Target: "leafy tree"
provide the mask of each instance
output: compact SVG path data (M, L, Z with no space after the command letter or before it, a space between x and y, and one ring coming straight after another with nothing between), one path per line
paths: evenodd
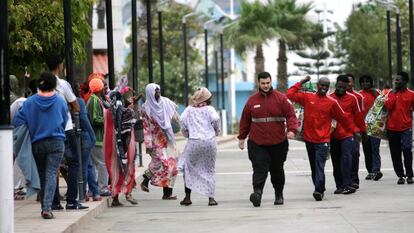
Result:
M386 9L372 1L369 2L355 6L349 17L347 19L345 24L346 28L338 31L338 47L342 48L346 55L346 71L352 73L357 77L364 74L368 74L376 78L379 85L392 82L387 78L388 70L387 37L386 30ZM409 30L408 25L408 1L398 0L394 2L399 6L401 12L401 16L400 20L401 24L402 44L403 70L409 70L409 46L408 35ZM393 73L397 72L396 61L395 25L395 21L391 21L392 43L392 53ZM395 18L395 12L392 10L392 17Z
M163 13L163 29L164 51L165 95L179 103L184 103L184 75L183 40L181 19L185 15L192 12L191 8L178 4L171 4ZM203 60L197 49L191 45L192 40L201 32L200 24L194 20L187 20L187 37L189 42L188 51L188 64L189 86L194 88L201 85L202 78L199 72L203 67ZM140 32L138 47L139 56L138 75L138 91L142 93L148 83L148 69L147 52L146 29L143 22L145 15L140 17L141 21L138 23L143 26L140 28L146 32ZM155 9L153 13L152 34L152 38L153 66L154 82L160 83L159 37L158 32L158 19L155 13L156 7L151 8ZM132 57L132 53L128 54L126 63L131 65ZM130 73L132 67L128 64L124 69L124 73ZM131 42L131 38L128 38L128 42Z
M19 0L9 0L9 41L11 73L19 77L23 76L25 66L28 66L32 76L36 76L41 70L46 69L43 65L45 58L48 54L59 52L64 55L64 30L63 1L59 0L45 1ZM78 0L72 1L72 17L73 45L74 59L77 64L81 64L85 62L85 55L84 43L91 40L91 28L87 21L88 13L94 0Z

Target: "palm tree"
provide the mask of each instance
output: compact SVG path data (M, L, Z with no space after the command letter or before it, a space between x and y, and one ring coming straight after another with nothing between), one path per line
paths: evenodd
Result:
M312 3L298 4L296 0L269 0L268 5L272 12L272 17L270 27L272 27L276 38L278 39L279 51L277 60L278 64L277 73L277 90L284 92L287 90L287 55L286 55L288 48L301 48L311 46L315 44L314 35L315 24L305 18L306 14L310 12L313 7Z
M255 76L264 70L264 65L265 59L263 53L263 44L267 42L270 39L274 37L274 33L272 29L269 29L270 20L272 17L272 10L258 0L254 2L243 1L241 4L241 16L239 22L228 29L225 34L227 43L231 44L239 54L243 54L249 49L255 48Z

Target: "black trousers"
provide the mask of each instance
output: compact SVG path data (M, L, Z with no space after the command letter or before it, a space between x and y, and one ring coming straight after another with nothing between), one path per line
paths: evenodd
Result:
M269 172L270 172L271 180L273 186L276 193L282 193L284 188L285 180L284 168L283 167L286 160L288 149L288 140L283 141L282 143L273 145L265 146L258 145L254 142L248 139L248 155L253 167L253 175L252 179L253 187L254 191L258 191L262 192Z
M399 177L413 177L413 171L412 164L413 160L412 151L412 131L413 130L409 129L401 132L388 130L387 133L392 160L395 173ZM405 159L402 162L402 156ZM405 172L403 171L405 167Z

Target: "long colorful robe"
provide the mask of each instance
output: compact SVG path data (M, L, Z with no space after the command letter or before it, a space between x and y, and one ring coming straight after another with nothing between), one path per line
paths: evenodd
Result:
M142 116L144 132L144 143L147 149L151 149L150 150L151 161L148 166L148 170L144 172L151 180L151 184L155 186L173 188L177 174L177 167L176 163L177 151L175 145L175 138L169 138L166 133L159 125L154 118L149 118L145 111L142 107Z
M112 196L117 195L122 192L122 193L129 194L135 186L135 139L133 131L131 131L131 136L126 155L127 159L125 176L122 171L120 162L117 153L115 142L115 131L112 114L109 109L105 111L105 122L104 153L106 165L111 182L111 188Z

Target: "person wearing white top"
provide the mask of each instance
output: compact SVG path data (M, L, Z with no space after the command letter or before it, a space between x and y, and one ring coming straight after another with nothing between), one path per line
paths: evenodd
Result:
M78 178L79 163L78 146L76 136L72 122L71 113L79 112L80 108L75 95L70 85L67 81L60 78L59 77L63 70L63 60L61 56L57 54L52 54L46 58L46 63L49 69L57 78L56 93L64 98L68 105L68 120L65 129L66 140L65 141L65 150L64 157L68 166L67 185L66 209L86 209L89 207L81 205L76 199L78 195L77 176ZM52 209L57 210L63 209L60 203L59 196L58 183L57 186L53 202Z
M219 126L220 118L215 109L210 105L211 101L211 94L207 88L202 87L197 90L191 100L191 105L185 109L180 118L180 123L181 131L188 140L186 146L178 164L178 169L182 171L184 175L185 193L185 197L179 204L187 206L192 204L191 199L191 190L208 197L209 199L208 206L214 206L218 204L214 199L215 193L215 165L217 150L217 146L216 137L219 133Z

